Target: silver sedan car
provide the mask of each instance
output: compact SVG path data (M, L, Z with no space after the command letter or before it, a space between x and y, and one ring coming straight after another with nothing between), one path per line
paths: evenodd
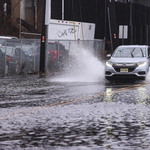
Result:
M128 78L145 80L146 77L149 70L150 60L150 47L145 45L123 45L125 46L120 46L116 48L111 57L110 53L106 56L111 58L106 62L105 69L105 77L107 80L124 78Z

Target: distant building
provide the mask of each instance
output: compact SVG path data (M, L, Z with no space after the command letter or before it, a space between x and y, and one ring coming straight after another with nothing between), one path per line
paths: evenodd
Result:
M110 2L115 2L115 10L114 14L116 18L117 33L111 36L115 37L113 38L118 38L118 45L125 44L145 44L150 45L150 0L65 0L64 15L64 19L74 21L95 23L96 25L95 39L102 39L106 38L106 40L110 41L110 30L109 25L107 3ZM6 35L15 36L19 37L20 27L20 23L21 25L21 32L36 33L41 33L42 11L43 13L44 0L1 0L0 7L0 35ZM62 0L51 0L51 19L62 19ZM121 33L123 28L124 30L124 34ZM114 24L113 20L111 23ZM21 23L20 22L21 19Z

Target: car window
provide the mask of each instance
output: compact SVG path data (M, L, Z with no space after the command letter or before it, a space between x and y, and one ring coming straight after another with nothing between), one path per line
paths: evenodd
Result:
M31 53L33 51L33 47L31 46L23 46L22 49L23 51L28 52L30 51Z
M58 50L58 44L49 43L48 45L48 49L51 50Z
M0 47L1 50L4 54L5 52L5 48L4 47Z
M137 48L135 49L131 52L131 55L134 57L144 57L144 54L142 49L138 48Z
M6 49L6 53L7 55L11 55L13 52L13 48L7 47ZM1 47L2 52L5 53L5 47Z
M135 47L130 48L132 47L127 47L125 48L117 48L114 53L113 56L114 57L145 57L146 56L146 52L145 48L141 48L137 47L133 48Z
M17 48L15 51L15 55L18 56L20 55L20 50Z
M7 55L11 55L13 53L14 49L12 48L8 48L7 47L6 52Z
M3 56L3 54L0 48L0 56Z
M22 49L16 48L15 53L16 56L21 56L21 53L24 58L26 56L24 52L22 51L20 50Z

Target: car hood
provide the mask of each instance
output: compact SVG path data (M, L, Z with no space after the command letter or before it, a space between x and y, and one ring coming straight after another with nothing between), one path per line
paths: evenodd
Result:
M147 58L146 57L134 58L123 58L125 57L120 58L114 57L112 57L108 60L114 63L136 63L144 61L147 61Z

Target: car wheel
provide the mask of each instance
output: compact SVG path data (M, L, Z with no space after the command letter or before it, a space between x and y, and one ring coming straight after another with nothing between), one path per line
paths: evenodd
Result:
M18 74L20 73L20 66L18 62L16 65L15 71L17 75Z

